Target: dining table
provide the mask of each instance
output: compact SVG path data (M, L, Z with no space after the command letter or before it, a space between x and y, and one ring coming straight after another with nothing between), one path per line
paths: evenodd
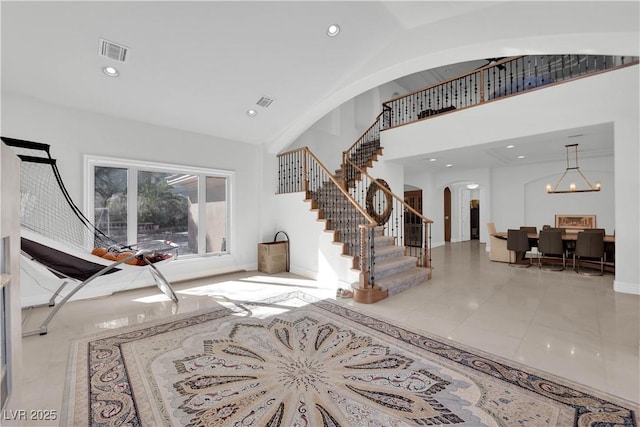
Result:
M605 270L611 271L615 271L615 235L605 235L603 239L604 243L606 260L605 265ZM566 232L562 233L562 237L565 253L570 254L574 252L578 234L578 231ZM532 248L538 246L539 233L527 233L530 244ZM491 235L500 239L507 240L508 232L497 232ZM525 253L516 253L516 262L523 259Z

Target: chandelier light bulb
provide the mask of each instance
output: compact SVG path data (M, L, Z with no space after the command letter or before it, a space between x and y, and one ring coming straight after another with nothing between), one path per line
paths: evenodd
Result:
M550 194L574 193L595 192L601 191L601 185L600 181L596 181L594 186L580 170L578 163L578 144L565 144L566 152L566 169L554 187L549 184L546 185L546 192ZM586 189L584 186L579 190L575 182L570 182L568 189L564 190L562 189L558 190L564 178L567 177L567 174L575 175L576 179L581 179L586 185ZM573 162L572 162L569 154L570 150L574 151L575 155Z

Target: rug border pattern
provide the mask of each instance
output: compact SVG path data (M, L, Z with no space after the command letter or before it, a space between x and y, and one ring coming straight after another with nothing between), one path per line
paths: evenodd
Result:
M416 332L340 305L330 300L323 300L300 291L294 291L258 301L237 301L238 306L264 306L295 298L394 339L415 350L428 352L451 364L470 369L478 374L487 375L575 409L574 426L590 425L608 420L604 425L619 425L627 427L637 427L637 406L631 402L597 391L600 396L580 385L544 372L473 349L460 344L448 344L441 338ZM97 334L75 342L71 349L77 348L82 342L88 345L80 361L87 364L87 374L70 375L65 388L73 390L84 382L85 391L78 390L80 395L86 393L87 410L79 414L81 418L86 417L87 425L97 425L92 418L91 404L95 399L92 377L95 371L91 358L95 347L107 345L117 350L111 356L111 363L119 367L120 382L126 385L124 393L132 393L126 366L120 346L131 341L187 327L227 316L236 310L226 307L220 307L209 311L183 314L177 319L152 322L131 327ZM72 403L66 402L62 419L69 421L78 421ZM134 397L129 396L135 413L126 420L133 426L141 425ZM79 357L74 355L70 360L69 372L73 372L71 362Z

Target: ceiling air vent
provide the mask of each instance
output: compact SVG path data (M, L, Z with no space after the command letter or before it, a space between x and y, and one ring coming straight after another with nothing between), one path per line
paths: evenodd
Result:
M263 96L258 100L256 104L262 107L267 108L274 100L274 99Z
M104 39L100 39L99 55L121 62L125 62L128 54L128 48L124 46L120 45Z

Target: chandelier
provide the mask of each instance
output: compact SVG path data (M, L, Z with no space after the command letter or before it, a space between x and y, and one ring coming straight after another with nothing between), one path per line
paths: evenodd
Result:
M581 171L578 165L578 144L570 144L565 146L566 150L566 159L567 165L566 169L554 187L549 184L546 185L546 192L552 194L570 193L587 192L596 192L601 190L601 185L600 181L596 181L594 186ZM587 188L577 187L575 182L571 181L567 190L560 190L558 189L561 183L569 171L576 171L588 187ZM572 147L575 153L575 166L571 166L569 152Z

